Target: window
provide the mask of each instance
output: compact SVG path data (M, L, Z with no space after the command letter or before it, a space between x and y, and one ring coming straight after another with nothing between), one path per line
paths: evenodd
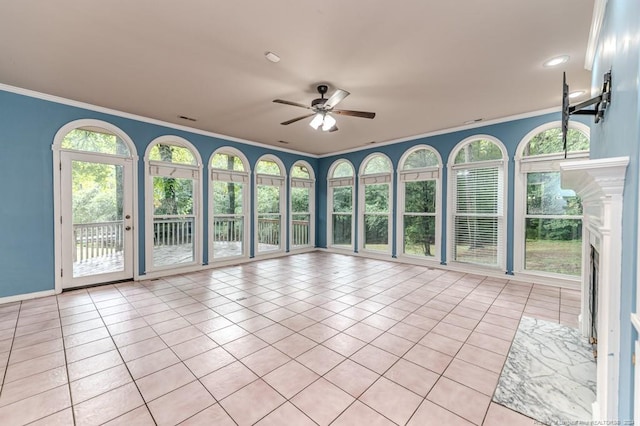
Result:
M392 198L392 168L391 161L384 154L372 154L364 160L361 167L359 195L360 205L360 248L364 250L391 254L390 236L392 227L390 202Z
M564 150L562 144L560 123L548 123L536 129L524 138L517 150L516 196L515 251L515 269L519 272L556 275L569 278L578 278L581 274L582 258L582 204L575 192L561 187L559 163L564 161ZM567 135L567 159L587 158L589 154L589 145L588 128L578 123L572 123Z
M200 160L196 149L187 141L178 137L169 136L156 139L148 148L145 160L147 166L146 199L147 224L146 233L146 260L147 270L165 269L177 266L194 265L200 263L200 213L198 208L200 189Z
M314 198L315 190L315 181L312 168L309 164L303 161L299 161L291 168L290 197L291 206L290 209L290 239L291 237L290 246L292 250L314 246L314 217L313 212L315 208Z
M327 237L328 245L333 248L348 249L353 250L354 203L353 199L354 183L354 169L350 162L346 160L337 160L331 167L328 174L328 196L327 198L329 219L327 225L328 236Z
M286 177L284 173L284 167L280 160L273 156L269 155L263 157L257 162L256 169L256 224L255 253L260 254L284 250L282 238L284 231L285 195L285 185Z
M505 167L506 151L500 142L490 137L476 137L462 141L454 149L451 155L454 160L449 166L450 192L449 210L451 214L450 224L449 257L452 261L495 267L505 268L504 250L505 200Z
M74 129L67 133L61 143L61 149L121 156L124 157L130 157L131 155L129 148L125 142L118 136L107 130L98 127L90 126L86 126Z
M216 261L248 256L246 236L248 232L249 223L247 217L249 184L250 186L248 162L243 154L233 148L225 147L219 149L212 154L210 165L211 169L210 200L211 209L210 236L210 256L212 261Z
M440 209L440 168L441 162L439 156L435 150L426 146L417 146L405 153L400 161L398 188L398 218L400 222L398 237L398 249L401 255L424 258L440 259L439 243Z

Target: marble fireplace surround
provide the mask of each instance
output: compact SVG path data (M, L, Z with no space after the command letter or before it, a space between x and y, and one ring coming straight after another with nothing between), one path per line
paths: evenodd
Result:
M592 245L599 253L598 299L597 326L598 343L596 402L592 405L593 420L613 420L617 418L618 402L619 363L620 303L622 222L623 193L626 169L629 161L629 157L618 157L592 160L567 161L560 164L562 188L573 189L582 199L584 216L583 225L582 269L580 330L585 337L590 335L591 319L589 313L589 298L590 254Z

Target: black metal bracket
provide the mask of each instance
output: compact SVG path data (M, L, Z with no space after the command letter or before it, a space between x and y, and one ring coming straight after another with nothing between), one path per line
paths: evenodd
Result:
M603 75L603 84L601 94L597 96L573 106L569 105L569 87L566 83L566 76L563 72L563 86L562 109L562 136L564 155L567 159L567 140L568 124L570 115L590 115L594 116L594 122L597 123L604 119L604 115L607 108L611 102L612 84L611 70ZM593 109L586 109L593 106Z
M611 71L604 74L602 90L601 94L595 97L573 106L569 106L569 115L591 115L595 116L594 121L595 123L599 123L604 117L605 111L611 101ZM595 109L584 109L593 105L595 104Z

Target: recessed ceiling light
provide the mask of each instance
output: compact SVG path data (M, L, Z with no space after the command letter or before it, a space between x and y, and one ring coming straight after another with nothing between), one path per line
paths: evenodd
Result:
M574 91L569 94L569 98L576 98L581 96L586 92L584 91Z
M272 52L268 51L266 52L265 53L265 58L271 62L276 63L280 61L281 59L278 55Z
M543 64L544 67L554 67L565 63L569 61L569 56L567 55L562 55L546 60Z

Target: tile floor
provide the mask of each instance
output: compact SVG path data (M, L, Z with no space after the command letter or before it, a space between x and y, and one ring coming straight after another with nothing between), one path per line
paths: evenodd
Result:
M534 421L490 401L521 314L575 326L579 309L579 292L402 264L324 253L311 253L135 283L125 283L67 292L58 296L0 305L0 425L154 425L329 425L532 425Z

